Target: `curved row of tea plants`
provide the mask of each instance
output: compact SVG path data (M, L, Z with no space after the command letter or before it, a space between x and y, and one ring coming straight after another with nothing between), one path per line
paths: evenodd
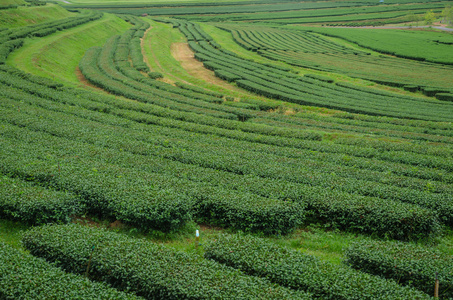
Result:
M208 22L239 22L243 21L268 22L277 24L322 23L340 21L371 20L376 19L394 18L409 15L415 13L422 14L431 9L438 12L446 6L441 3L409 4L391 5L376 5L368 3L362 3L355 2L356 6L350 6L345 3L337 2L323 2L324 7L314 7L310 9L278 11L263 12L259 11L252 13L248 12L210 15L201 12L197 15L185 15L180 17L188 20ZM320 2L311 4L320 5Z
M206 67L217 72L221 71L227 78L231 74L229 81L234 81L241 87L268 97L305 105L315 105L361 113L427 120L446 121L451 119L453 107L450 103L441 103L435 100L404 96L400 96L396 94L392 98L370 92L341 87L318 80L299 76L271 67L252 62L221 51L206 41L189 41L189 44L196 53L196 58L203 62ZM187 23L179 23L179 27L188 27Z
M402 88L409 85L415 85L417 90L424 90L423 87L428 86L440 87L437 92L449 91L453 71L452 67L431 63L424 63L395 57L371 55L367 52L346 47L328 40L324 37L310 31L294 31L270 29L261 29L257 27L250 27L246 29L236 26L221 26L231 32L235 41L246 49L252 51L256 51L261 55L272 60L283 61L289 64L324 71L345 74L352 77L356 77L388 85L397 86ZM329 30L313 28L314 31L333 36L342 36L334 33L336 29ZM442 49L436 49L436 53L442 53ZM431 97L437 93L425 93ZM360 30L354 30L361 34Z
M72 194L60 191L49 190L18 178L12 178L5 176L0 176L0 217L19 221L30 224L43 224L57 222L61 222L65 223L70 221L75 215L79 215L83 213L84 207L81 203L79 198Z
M171 248L149 242L142 239L131 238L104 230L74 225L62 225L37 227L27 232L22 239L25 248L35 255L55 263L66 271L81 274L85 273L88 261L90 261L89 277L99 281L105 281L118 288L134 292L146 299L232 299L245 298L268 299L311 299L311 294L292 290L273 284L266 280L251 276L247 276L240 272L212 261L203 259L195 255L177 251Z
M218 186L227 179L228 185L222 184L226 189L235 189L235 185L240 185L242 178L241 174L258 175L273 178L268 184L270 188L275 180L282 180L279 184L280 189L287 191L282 198L283 202L287 196L294 201L298 202L302 199L310 205L312 210L317 212L322 218L336 220L342 228L355 228L362 231L368 232L373 231L378 233L386 232L401 238L408 238L407 234L416 234L417 230L427 233L436 231L436 224L434 216L427 211L421 210L415 208L407 209L405 205L399 204L390 200L383 200L359 197L340 192L331 191L330 193L333 197L321 191L323 187L314 187L317 185L333 187L343 189L350 189L355 192L359 189L366 194L370 194L375 187L376 195L386 194L392 198L410 202L418 199L416 203L423 199L426 204L426 196L433 201L439 197L445 197L441 194L437 195L435 194L427 195L421 190L418 197L416 191L411 191L406 188L401 188L381 185L371 182L368 184L362 180L357 180L353 182L349 179L349 185L343 185L339 183L343 181L340 176L356 176L358 178L363 177L366 173L356 173L359 171L347 167L343 167L343 171L337 175L327 175L332 171L338 172L338 168L335 163L330 166L324 162L321 162L326 155L319 155L320 161L305 160L298 162L297 160L286 158L288 164L292 164L296 163L299 167L294 167L279 165L278 161L282 160L278 157L282 155L286 156L292 152L294 156L299 151L283 151L276 148L262 159L256 156L253 152L260 153L267 151L267 147L260 147L254 144L244 144L238 143L238 148L241 152L240 156L231 149L226 149L234 146L231 140L226 142L221 148L217 149L219 146L211 146L212 142L202 136L198 136L193 138L197 142L189 142L190 138L187 134L180 137L184 139L178 141L172 151L168 153L168 147L173 144L163 144L157 139L156 141L150 140L149 135L136 135L129 124L127 132L122 133L122 130L112 130L107 127L103 129L98 124L81 120L64 115L52 113L51 111L34 108L35 103L41 102L40 106L47 106L47 109L70 112L79 116L86 114L88 118L98 120L102 117L103 122L107 122L110 124L117 124L122 121L103 117L101 113L94 114L78 109L69 109L62 105L48 104L44 100L30 99L29 103L33 105L30 107L23 103L26 96L15 90L8 96L12 98L15 93L20 102L22 99L22 104L4 100L5 110L5 114L1 119L34 130L42 131L71 140L79 140L85 143L87 142L97 144L104 139L105 136L109 136L109 148L117 149L116 159L110 162L119 161L124 167L131 166L130 162L141 161L147 166L166 165L168 167L159 169L146 167L154 172L166 173L166 177L155 178L153 181L160 180L168 181L168 176L172 176L175 170L181 169L181 173L198 175L199 179L192 178L191 180L198 180L209 182ZM270 197L269 190L263 193L263 184L265 181L253 177L248 180L249 191L266 197ZM56 140L50 136L41 135L39 134L33 139L40 140L49 140L49 142L44 142L43 146L36 145L26 147L35 147L22 150L31 153L39 152L39 147L43 147L46 144L56 145L64 143L64 139L60 141ZM162 162L153 160L151 157L147 158L143 157L131 158L122 163L120 160L129 156L118 151L123 149L141 155L145 155L161 156L172 161ZM60 146L53 150L56 156L60 156L59 151L65 149L71 153L68 140L65 147ZM363 223L370 225L360 228L354 225L354 221L357 217L364 218ZM71 124L74 124L73 129L65 128L57 120L64 119ZM300 175L300 167L310 170L311 178ZM224 225L230 223L235 226L242 226L246 228L252 225L246 222L244 225L239 225L237 221L232 222L230 218L230 221L225 221ZM405 219L409 218L414 220L407 224L399 223L401 218ZM225 174L210 172L209 169L223 170L228 172ZM283 228L285 225L288 229L292 228L286 222L272 229ZM441 184L433 185L434 190L439 189L439 193L443 189ZM423 187L429 183L420 183L414 182L415 186ZM96 132L86 133L90 132L89 128L94 126L98 128ZM363 210L363 202L367 200L369 208ZM282 197L281 192L273 192L274 197ZM383 219L377 216L385 211L387 216ZM402 178L395 178L392 184L397 184ZM168 133L169 137L173 136L177 132L173 130ZM187 165L180 165L170 162L175 160ZM304 157L311 154L307 153L299 153L299 156ZM158 136L158 133L161 129L154 131L152 136ZM31 132L25 133L19 135L33 136ZM418 219L417 214L426 215L422 219ZM148 146L144 148L143 147L152 142L154 145L152 148ZM320 172L317 170L322 164L324 171ZM209 208L206 212L209 217L209 210L215 209L216 206ZM409 210L416 211L415 215L408 214ZM190 167L192 165L199 165L202 169ZM145 129L150 130L153 128L143 126L141 131ZM239 174L237 178L228 174L228 173ZM298 184L292 184L291 182L305 184L297 188ZM185 186L195 186L186 181ZM345 201L349 202L350 206L344 206ZM22 154L11 154L21 158ZM357 152L357 148L351 148L351 151ZM319 143L313 147L323 147ZM253 173L249 173L251 169L256 169ZM287 174L283 179L280 174ZM374 180L371 175L367 177L371 180ZM259 197L256 196L254 202L258 201ZM271 155L272 152L278 154L278 156ZM103 110L111 111L104 106ZM257 148L253 151L249 151L250 148ZM327 199L334 201L328 204ZM76 176L74 174L65 172L65 174L73 174L70 176ZM15 111L18 106L21 111ZM66 98L62 93L62 100ZM6 111L6 107L13 108ZM418 222L417 226L411 222ZM198 208L194 211L203 211ZM131 223L138 224L137 220ZM386 224L380 227L379 223ZM182 188L178 193L184 192ZM381 207L377 212L376 207ZM344 212L339 214L339 209ZM84 147L75 145L72 147ZM72 179L76 183L78 179ZM47 114L46 119L42 116ZM292 219L289 214L288 220ZM33 173L26 176L33 176ZM215 177L218 183L214 182ZM292 226L297 225L296 221ZM268 230L261 227L261 230ZM402 232L398 233L400 229L401 227ZM9 166L6 162L4 166ZM210 222L215 221L211 218ZM220 195L218 192L214 195ZM14 144L13 140L10 145ZM158 144L162 145L157 148ZM54 180L59 178L51 178ZM63 100L67 103L68 100ZM89 171L89 166L86 170ZM395 210L398 211L395 215ZM129 136L131 138L124 138ZM107 154L105 156L112 156ZM376 187L383 186L380 188ZM373 174L378 175L378 173Z
M106 284L93 282L83 276L66 273L59 268L47 262L43 259L38 258L0 242L0 298L5 299L42 299L46 298L59 299L93 299L97 298L110 299L144 299L128 293L124 293L110 287Z
M215 261L240 270L250 275L266 278L273 282L298 290L302 290L312 293L314 297L324 299L376 299L377 295L381 299L430 299L429 296L414 289L399 286L395 281L387 280L356 271L352 269L323 262L312 256L304 254L298 251L286 248L282 248L265 240L256 237L246 236L219 235L216 240L206 246L204 256Z
M453 297L453 257L444 254L434 250L426 248L422 246L403 243L393 242L374 241L365 243L355 243L350 246L345 253L346 258L345 263L358 270L383 277L396 280L401 284L414 287L429 294L433 289L433 283L436 277L439 279L439 294L441 298L449 298Z
M30 37L43 37L61 30L67 29L98 19L102 17L102 13L96 12L90 12L86 13L82 13L81 16L75 17L70 17L59 20L41 23L42 24L33 25L12 29L8 29L0 31L0 64L4 64L9 54L16 49L22 47L25 38Z

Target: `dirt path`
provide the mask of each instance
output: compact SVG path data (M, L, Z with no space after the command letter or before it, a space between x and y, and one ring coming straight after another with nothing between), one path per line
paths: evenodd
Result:
M243 93L243 90L226 82L219 78L215 76L214 72L205 68L202 62L198 61L194 56L194 52L192 51L187 43L175 43L171 45L171 54L191 76L201 79L209 83L225 88L225 89L237 91Z

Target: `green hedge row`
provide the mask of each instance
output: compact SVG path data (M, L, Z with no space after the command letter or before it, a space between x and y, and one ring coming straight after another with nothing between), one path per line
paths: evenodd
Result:
M269 111L267 112L273 111L278 109L281 105L277 103L272 103L268 101L260 100L256 100L248 98L243 98L241 101L245 103L253 104L254 105L258 106L259 110L264 111Z
M81 214L84 208L79 198L66 192L53 191L37 186L35 186L28 182L15 178L11 178L0 174L0 217L21 221L32 225L58 222L62 222L66 223L70 221L72 217Z
M248 231L259 231L268 234L281 233L285 234L297 227L304 220L305 212L303 203L293 203L274 198L262 197L245 192L235 191L233 187L228 188L214 187L209 184L186 179L174 175L174 167L179 167L175 163L152 157L148 159L140 156L132 156L120 148L128 149L128 142L119 143L110 138L110 144L114 143L116 151L93 148L105 157L116 157L107 163L97 160L89 155L83 155L83 150L87 145L45 135L11 128L19 140L25 136L42 140L42 144L29 145L21 144L21 150L11 148L15 140L5 141L5 154L8 148L13 156L19 157L15 163L5 158L1 163L3 171L22 178L35 181L39 184L70 191L81 195L87 208L93 213L106 217L114 217L125 222L144 229L154 228L164 231L172 230L184 224L190 212L206 221L224 226L229 226ZM53 163L39 158L39 153L46 150L58 157L70 153L78 153L76 161L66 160L60 172L56 171ZM59 133L69 139L84 140L69 130L65 129ZM148 168L142 167L140 171L135 169L136 161L142 161ZM169 168L164 172L159 164L169 164ZM167 148L160 146L162 154L168 152ZM93 136L87 140L96 143L94 139L101 141ZM50 128L49 124L44 122L43 127ZM26 153L37 153L38 157ZM29 165L35 159L35 165ZM50 176L45 172L49 168ZM49 148L48 144L57 146ZM191 172L182 169L181 172Z
M453 93L437 93L436 92L435 97L440 100L453 102Z
M142 149L140 144L133 140L127 141L120 141L117 136L114 144L112 138L119 135L134 138L144 139L144 136L137 135L132 131L129 133L124 134L117 130L118 134L114 132L103 129L93 124L95 126L99 128L97 132L98 136L89 135L89 140L94 141L101 141L103 135L110 136L110 146L123 148L128 144L127 148L134 152L148 155L151 153L162 155L169 159L191 164L233 172L237 174L247 174L252 175L248 169L252 167L259 171L258 175L270 178L292 181L296 187L298 182L304 185L297 188L287 186L286 190L297 190L297 193L290 197L293 201L297 201L302 195L311 195L303 199L319 199L319 203L312 200L311 203L318 203L317 206L322 211L333 211L328 215L334 215L334 220L339 220L339 226L347 228L353 228L363 231L371 230L380 234L390 233L401 238L406 238L420 234L426 234L434 231L435 227L435 217L423 210L416 209L416 214L412 215L408 214L412 208L383 199L375 199L369 209L362 210L358 209L367 198L352 197L347 192L337 199L339 201L332 204L335 209L330 208L326 209L322 204L323 193L317 196L319 191L307 185L320 185L325 188L343 189L345 185L355 193L357 189L364 192L369 193L368 189L381 197L383 192L392 197L396 195L407 197L411 195L415 195L413 191L409 194L401 194L402 190L397 193L395 187L386 187L382 184L368 183L364 181L351 182L350 179L344 183L344 179L327 173L334 171L338 173L338 166L333 169L325 169L327 171L312 173L317 170L311 170L309 174L316 175L315 178L304 178L299 175L300 171L299 167L291 168L275 165L274 161L279 161L278 157L266 155L266 158L260 160L241 149L242 154L238 156L235 150L227 151L223 148L219 151L214 148L199 145L192 143L186 143L177 145L171 153L167 151L152 151L152 148ZM35 128L41 128L50 133L59 135L63 137L81 139L85 140L85 134L80 134L75 130L66 130L57 124L51 124L48 120L35 118L36 122L41 127L31 124L25 126L31 126L30 129ZM23 123L24 121L28 122L32 120L30 116L23 119L18 112L11 111L4 116L9 120L23 126L29 123ZM272 150L256 145L245 145L244 143L243 148L257 148L253 151L265 152L278 150L276 148ZM71 119L71 124L78 124L73 127L78 128L83 132L87 132L88 128L84 129L88 124ZM332 145L318 143L312 145L314 150L329 151L328 147L332 147ZM253 184L253 179L251 184L246 184L253 187L252 192L268 197L268 194L260 192L260 184ZM367 175L353 170L348 170L348 178L354 173L356 177ZM361 226L356 223L356 218L365 218L367 226ZM346 200L350 203L358 203L349 207L341 208L341 202ZM296 150L289 152L289 149L284 151L280 150L283 156L288 154L295 155L298 151ZM69 122L70 118L56 115L49 120L65 119ZM357 154L363 149L355 147L350 147L351 151ZM385 218L380 209L376 213L375 206L380 207L385 207ZM381 219L386 220L385 226L381 227L376 225ZM319 162L310 161L315 169L319 169ZM420 219L425 222L423 226L421 221L416 221L419 214L426 216ZM412 221L408 223L401 223L400 219L406 219L408 217ZM290 165L294 163L298 166L301 163L291 159ZM343 214L335 214L340 208L348 217ZM46 113L38 111L36 117ZM320 160L325 160L326 156L320 155ZM398 213L389 213L395 211L395 207L401 207L397 209ZM31 99L29 103L37 103L37 101ZM24 87L27 85L21 82L19 86ZM23 95L19 95L22 100L26 99ZM80 110L72 110L73 112L81 113ZM193 149L193 151L184 151L184 149ZM313 155L309 150L306 155ZM24 104L23 112L27 111ZM183 148L177 151L178 146ZM233 142L226 143L231 146ZM14 93L9 96L14 98ZM207 139L205 144L210 144ZM108 122L118 123L112 120ZM64 98L69 98L62 95L60 96ZM306 156L302 153L300 157ZM212 153L217 153L213 157ZM323 164L323 168L328 167ZM379 185L381 189L376 189ZM339 190L337 194L342 194ZM399 178L395 178L395 183L398 179ZM5 102L5 105L11 105ZM428 196L434 199L436 197ZM198 136L197 140L201 141ZM108 109L104 107L102 110ZM148 165L152 165L151 161ZM220 178L219 182L223 182Z
M12 29L7 32L2 39L11 40L23 38L28 37L38 36L42 36L53 33L58 30L62 30L74 27L100 18L104 15L100 12L89 11L83 13L79 16L75 17L70 17L59 20L52 21L39 24L35 25L25 26L12 30Z
M154 79L158 79L163 78L163 74L159 72L148 72L147 74L149 78Z
M177 111L166 108L148 104L136 102L128 102L118 101L113 97L91 93L81 90L66 89L61 91L49 89L40 86L45 83L28 77L24 80L15 76L10 76L14 73L10 72L7 74L0 76L0 80L9 86L14 86L43 98L52 99L55 101L65 103L73 98L78 100L70 102L91 110L109 112L120 117L133 120L137 122L162 125L166 127L182 129L186 131L202 133L228 137L233 139L244 140L256 143L267 143L272 145L287 146L300 148L304 145L311 145L310 140L321 140L323 135L310 131L303 131L286 128L280 128L271 126L231 120L215 118L205 115ZM314 150L318 148L319 144L313 144L311 149ZM8 96L14 96L14 93ZM350 151L354 153L355 149ZM68 94L72 95L68 98Z
M103 140L102 136L109 136L110 146L119 150L124 149L138 154L149 155L159 155L171 160L202 167L228 171L237 174L245 174L252 175L251 170L260 176L281 180L280 186L276 187L282 192L273 192L263 187L264 179L235 178L227 173L221 174L214 173L208 169L198 171L193 168L180 169L178 165L168 162L168 175L179 169L178 173L192 174L198 180L206 173L210 178L202 179L211 183L228 181L228 187L234 189L236 185L241 186L245 181L249 191L267 197L271 196L309 204L311 209L318 218L330 220L337 223L339 227L354 229L365 232L374 232L380 234L386 234L403 239L428 234L435 232L437 222L435 214L415 206L411 206L386 199L363 197L338 191L323 192L327 188L343 189L340 178L321 172L315 178L307 181L298 175L300 168L291 169L279 167L271 162L279 158L272 159L267 163L268 158L261 162L255 158L250 157L251 163L247 162L249 154L244 152L239 156L232 150L219 152L204 145L200 146L189 142L185 147L180 141L177 147L184 147L179 152L175 147L171 154L164 149L147 147L143 148L143 144L134 140L135 135L139 138L133 131L127 132L106 130L99 126L96 135L91 134L85 137L83 133L91 126L67 117L65 119L81 131L66 130L53 121L49 121L39 117L35 118L37 126L29 122L34 120L29 115L22 121L18 113L10 111L7 119L16 124L36 130L43 130L54 135L77 140L97 142ZM222 193L209 191L204 193L218 206L217 211L226 204L231 210L233 201L238 201L237 207L241 207L240 202L251 203L245 207L253 207L253 202L259 199L239 197ZM350 187L353 194L360 186L366 194L371 192L376 184L372 182L368 184L363 181L353 185L349 178L344 184ZM264 215L248 225L244 222L243 228L250 226L263 226L268 218ZM236 212L237 220L222 217L217 213L223 224L237 224L242 213ZM147 165L160 165L164 162L155 162L150 159L138 158ZM268 228L293 228L295 223L280 226L276 223ZM261 208L250 215L267 214L262 203ZM302 219L288 211L289 215L283 220ZM201 201L201 195L194 197L204 205L208 199ZM56 115L49 120L64 118ZM280 207L277 211L283 215L284 210ZM277 182L270 182L265 185L273 186ZM22 110L26 112L26 106L22 105ZM294 181L285 184L283 180ZM385 188L376 192L383 193ZM211 153L216 153L214 160ZM281 173L288 173L282 178ZM183 149L193 149L190 152ZM225 199L220 202L215 199ZM311 177L315 175L311 170ZM361 219L360 224L355 221ZM43 114L37 110L38 115ZM209 212L204 213L209 217ZM224 216L231 215L223 213Z
M266 240L250 236L228 235L219 235L216 239L205 246L205 257L240 270L250 275L266 278L273 282L298 290L302 290L312 293L314 297L322 299L343 299L347 300L358 299L431 299L426 294L407 287L400 287L396 282L375 277L352 269L323 262L312 256L304 254L298 251L280 247Z
M42 257L57 264L67 271L82 274L86 271L87 262L91 261L89 273L89 277L99 281L105 281L116 287L134 292L138 295L148 299L290 299L311 299L310 295L306 293L293 291L268 282L259 278L246 276L235 270L212 261L202 259L198 256L178 251L140 239L131 238L104 230L74 225L65 226L47 226L33 229L25 233L22 240L25 247L34 255Z
M426 120L444 121L449 120L451 107L442 105L438 103L420 98L399 97L395 94L379 95L367 89L360 90L336 86L320 80L315 80L293 74L228 55L213 47L207 41L192 41L188 43L197 53L196 58L204 62L206 67L215 71L221 77L231 81L247 80L248 84L241 83L242 87L265 96L304 105L319 105L325 107L375 115L386 115L401 118L412 118ZM380 103L385 103L386 110L384 112ZM425 101L430 103L428 111ZM222 76L224 71L228 72L227 76ZM393 102L388 102L391 96Z
M0 64L4 64L9 54L16 49L22 47L24 41L21 37L21 39L17 39L8 41L1 44L0 47Z
M191 85L180 82L176 82L175 85L181 88L191 90L200 93L205 94L216 97L217 98L223 98L224 96L224 95L220 93L207 90L194 85Z
M10 77L8 78L13 80L17 78L17 79L21 79L26 80L22 82L29 82L50 88L55 89L64 87L63 86L63 84L54 81L48 78L42 77L28 73L22 71L12 66L8 65L0 65L0 69L3 73L4 72L8 74L2 74L2 78L3 76L7 76Z
M453 257L432 249L426 248L422 246L399 242L372 241L365 243L353 243L347 250L345 254L346 258L345 263L358 270L372 274L395 280L400 284L411 286L428 294L432 294L434 290L434 285L437 272L439 281L439 294L441 299L451 299L453 296Z
M204 115L208 115L213 117L231 119L237 119L237 115L227 113L190 105L191 104L180 103L163 98L158 95L154 95L147 91L137 90L119 81L111 79L111 78L101 72L96 66L96 61L101 49L91 48L86 52L84 57L79 64L80 69L84 75L89 81L108 92L128 98L163 107L186 112L192 112ZM123 75L128 81L132 81L130 78ZM201 101L195 101L199 104ZM155 89L153 93L157 93Z
M38 258L0 242L0 298L13 300L20 299L88 299L144 299L129 293L124 293L110 287L106 284L93 282L83 276L66 273L59 268L50 264L43 259Z

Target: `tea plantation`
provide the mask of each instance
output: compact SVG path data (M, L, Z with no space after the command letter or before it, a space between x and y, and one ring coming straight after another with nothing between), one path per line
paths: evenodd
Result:
M37 0L4 0L0 6L0 299L413 299L451 299L453 247L453 50L451 1L408 0L400 1L304 1L292 0L182 1L166 2L147 0L132 3L109 0L78 0L49 3ZM417 26L432 13L445 30ZM356 27L389 24L407 27L399 29L344 28L347 21Z

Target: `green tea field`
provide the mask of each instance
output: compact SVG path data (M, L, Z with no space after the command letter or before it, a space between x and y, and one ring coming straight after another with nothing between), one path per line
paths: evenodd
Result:
M40 0L0 0L0 299L432 299L453 299L453 1L409 0L396 1L206 0L74 0L45 2Z

